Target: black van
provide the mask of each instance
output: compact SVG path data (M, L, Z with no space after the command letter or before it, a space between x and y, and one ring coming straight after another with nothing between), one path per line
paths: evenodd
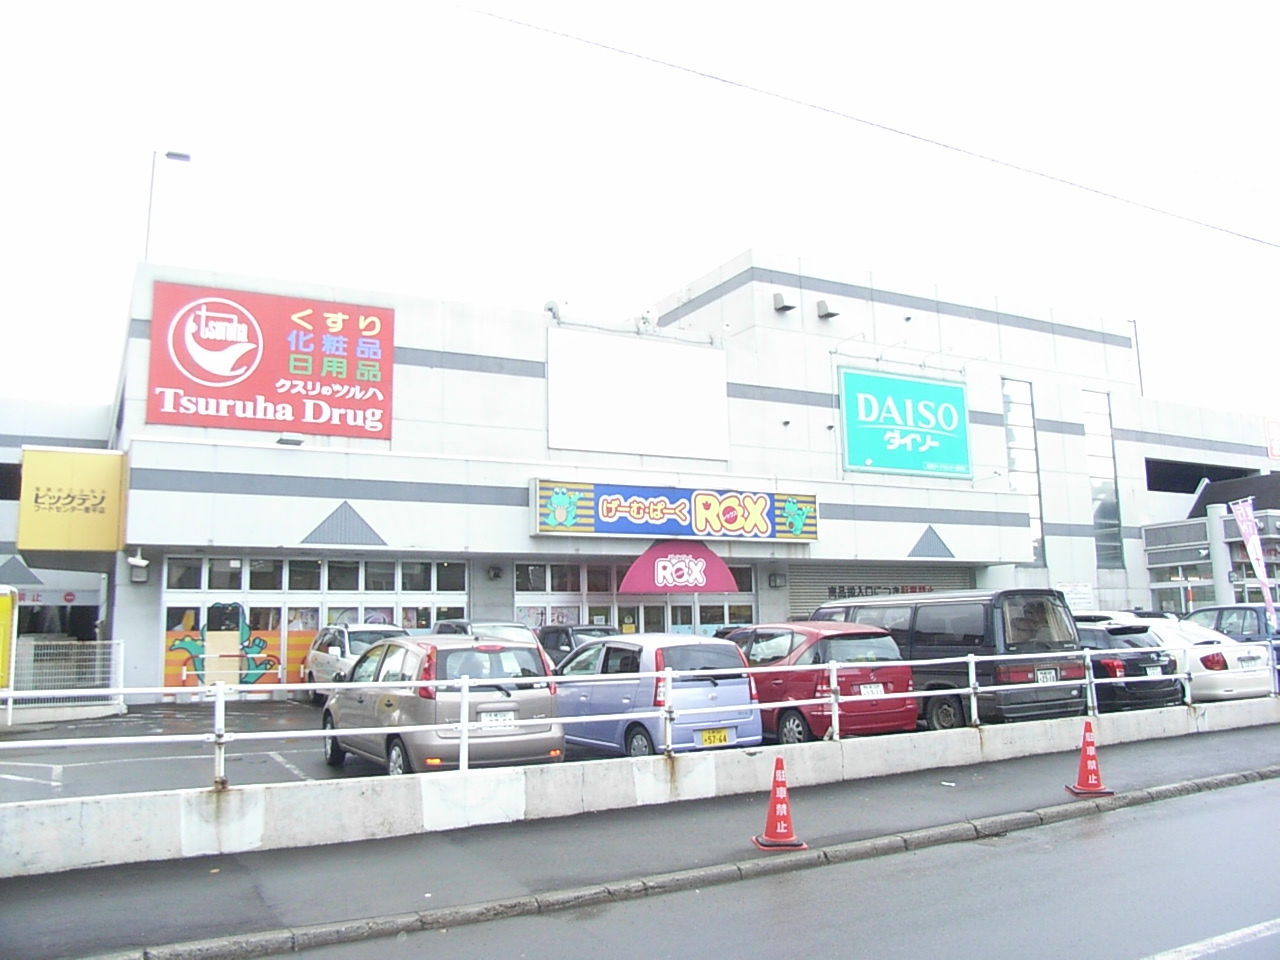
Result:
M1062 593L1052 589L1019 588L1000 590L897 595L831 601L820 606L810 619L821 621L840 620L882 626L890 632L907 660L924 660L975 655L982 658L1002 654L1040 654L1080 650L1078 633ZM986 722L1080 716L1087 708L1084 659L1047 657L998 663L985 659L977 662L979 720ZM933 696L920 698L921 717L930 729L952 729L970 723L968 692L953 697ZM916 690L967 689L969 684L966 662L920 666L913 669ZM1038 686L1068 680L1082 680L1079 686Z

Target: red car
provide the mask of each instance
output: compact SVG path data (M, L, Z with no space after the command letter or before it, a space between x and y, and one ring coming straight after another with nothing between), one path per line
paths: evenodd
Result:
M746 626L729 635L741 647L751 667L810 667L806 669L763 671L754 674L761 704L830 697L830 671L812 666L837 662L849 665L838 668L837 679L841 696L854 698L840 702L840 735L916 730L918 707L916 697L884 698L882 694L912 691L912 668L904 661L894 640L886 630L869 625L838 622L791 622ZM762 710L763 732L785 744L826 737L831 727L831 707L825 703Z

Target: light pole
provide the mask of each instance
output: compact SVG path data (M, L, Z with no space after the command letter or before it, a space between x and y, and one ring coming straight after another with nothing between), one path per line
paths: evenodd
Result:
M146 233L144 241L144 262L149 261L149 241L154 191L155 170L158 153L153 150L152 157L148 198ZM183 162L188 162L192 159L190 154L176 151L169 151L164 154L166 159Z

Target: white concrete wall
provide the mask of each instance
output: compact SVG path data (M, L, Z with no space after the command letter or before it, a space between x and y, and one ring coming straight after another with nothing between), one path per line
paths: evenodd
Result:
M769 791L776 756L784 756L790 787L847 781L910 771L969 765L1031 755L1080 750L1084 720L1076 718L823 742L657 757L434 773L394 778L366 778L153 793L0 804L0 876L29 876L93 866L289 848L414 834L720 796ZM1103 715L1092 720L1104 771L1106 745L1280 722L1280 699L1271 698ZM339 820L326 814L335 808L350 812Z

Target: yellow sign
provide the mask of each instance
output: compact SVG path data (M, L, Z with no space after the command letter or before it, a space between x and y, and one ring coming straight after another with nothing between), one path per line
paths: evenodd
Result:
M24 447L17 542L18 550L80 551L114 552L123 549L127 460L120 451L89 451L48 448Z
M17 615L18 605L17 592L14 588L0 586L0 689L10 688L10 664L12 657L13 644L17 631Z

